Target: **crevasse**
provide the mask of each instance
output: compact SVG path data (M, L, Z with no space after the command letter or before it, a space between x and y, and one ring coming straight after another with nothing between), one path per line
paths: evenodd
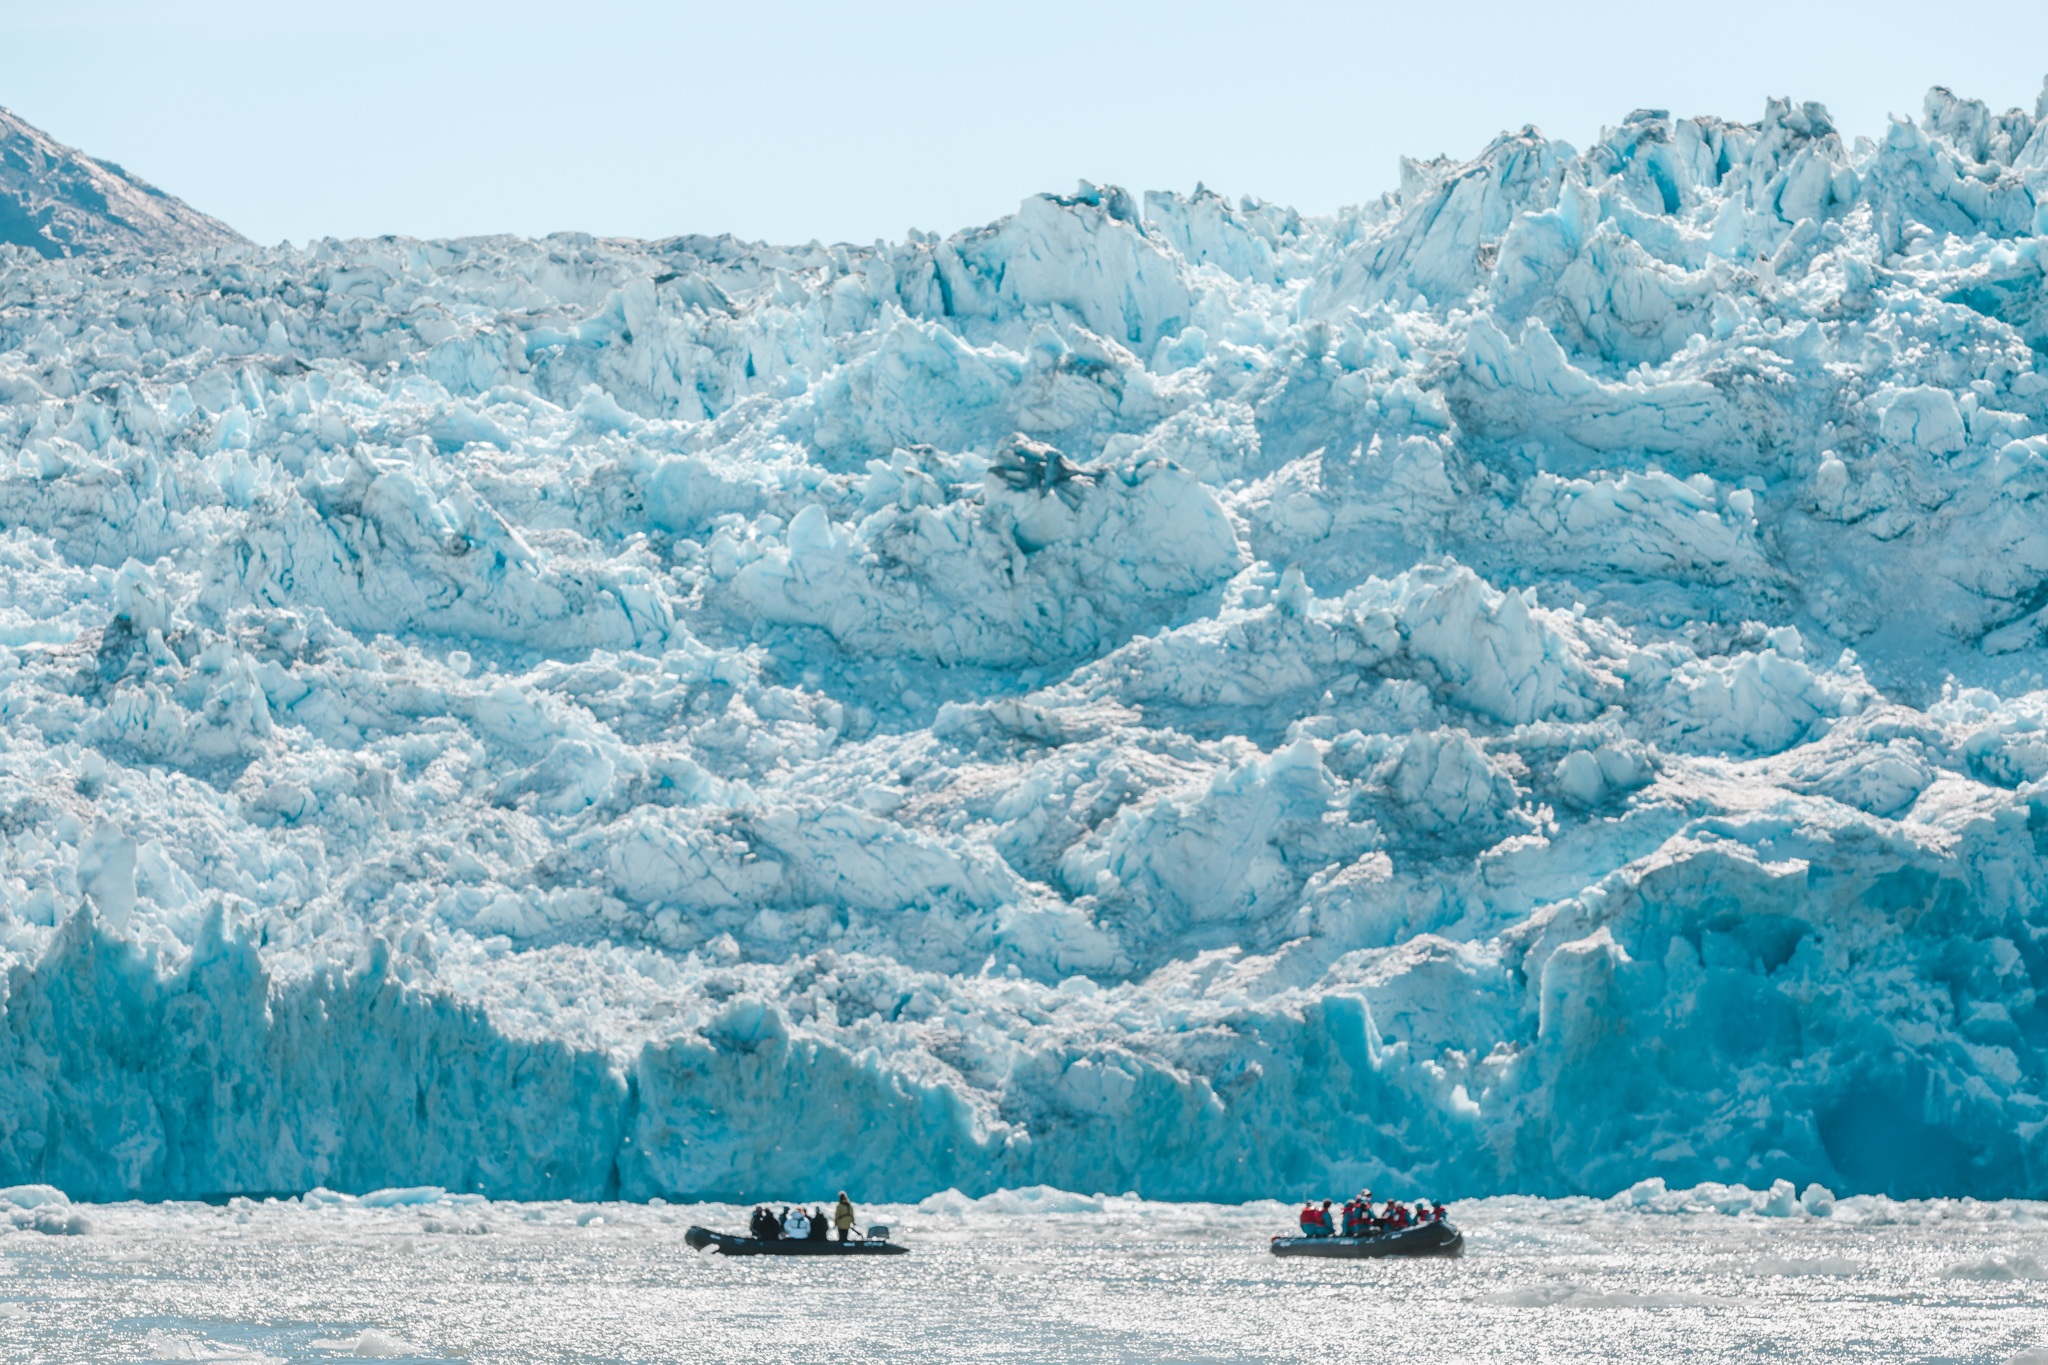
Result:
M508 1197L758 1196L840 1183L876 1200L1037 1185L1224 1200L1361 1185L1455 1195L1817 1183L1846 1193L2048 1195L2048 678L2048 106L1999 114L1940 89L1878 141L1844 142L1820 107L1773 101L1754 125L1639 110L1584 152L1524 128L1465 162L1403 163L1401 193L1321 219L1251 200L1082 187L952 238L783 249L717 238L371 241L52 260L0 250L0 959L0 1179L96 1198L428 1186Z

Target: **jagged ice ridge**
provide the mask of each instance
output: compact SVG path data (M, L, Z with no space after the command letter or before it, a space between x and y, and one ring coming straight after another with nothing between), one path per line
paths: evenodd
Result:
M1323 219L1211 193L1038 196L989 228L866 246L774 248L724 239L365 241L64 260L0 247L0 956L0 1178L97 1198L428 1185L505 1197L757 1196L847 1185L876 1200L1037 1184L1225 1200L1373 1183L1382 1193L1611 1192L1642 1180L2037 1198L2048 1192L2048 679L2048 105L2002 114L1936 89L1920 118L1848 144L1818 106L1773 101L1755 125L1639 111L1584 152L1524 128L1465 162L1403 163L1401 193Z

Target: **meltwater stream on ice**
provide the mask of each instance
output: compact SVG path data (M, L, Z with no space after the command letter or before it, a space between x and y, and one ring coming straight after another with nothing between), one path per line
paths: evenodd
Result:
M879 1260L725 1258L686 1247L688 1225L743 1226L747 1210L734 1206L480 1201L424 1189L282 1201L18 1207L0 1241L0 1357L39 1362L174 1360L293 1362L356 1358L469 1362L902 1361L1113 1361L1504 1360L1578 1361L1756 1359L2003 1362L2048 1360L2048 1203L1808 1197L1714 1185L1676 1192L1648 1182L1610 1200L1503 1197L1454 1204L1470 1250L1456 1261L1297 1261L1267 1255L1267 1237L1289 1227L1289 1205L1172 1203L1034 1189L863 1209L863 1218L890 1222L912 1254Z

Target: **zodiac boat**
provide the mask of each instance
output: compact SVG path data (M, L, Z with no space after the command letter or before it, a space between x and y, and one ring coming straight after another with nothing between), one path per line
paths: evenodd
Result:
M842 1243L832 1239L781 1238L769 1240L720 1232L692 1225L685 1233L685 1244L696 1250L714 1248L721 1255L828 1256L869 1256L906 1254L910 1248L889 1241L890 1229L884 1226L871 1227L859 1238Z
M1274 1236L1270 1249L1274 1255L1336 1258L1429 1257L1458 1257L1464 1253L1463 1235L1452 1223L1430 1222L1404 1229L1387 1231L1360 1237L1338 1237Z

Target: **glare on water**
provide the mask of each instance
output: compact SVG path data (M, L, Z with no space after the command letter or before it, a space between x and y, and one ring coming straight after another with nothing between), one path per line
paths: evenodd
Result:
M2008 1362L2048 1341L2048 1204L1851 1201L1832 1218L1733 1216L1710 1210L1650 1213L1591 1200L1494 1199L1453 1206L1469 1251L1458 1261L1327 1261L1272 1258L1265 1241L1289 1221L1283 1205L1217 1206L1027 1193L863 1210L863 1218L892 1223L914 1254L882 1260L728 1258L690 1251L682 1235L692 1222L740 1230L748 1210L721 1206L440 1203L377 1207L348 1203L131 1204L83 1208L85 1235L46 1235L26 1226L0 1238L0 1356L10 1360L308 1361L363 1357L487 1362L916 1361L1362 1361L1883 1360Z

